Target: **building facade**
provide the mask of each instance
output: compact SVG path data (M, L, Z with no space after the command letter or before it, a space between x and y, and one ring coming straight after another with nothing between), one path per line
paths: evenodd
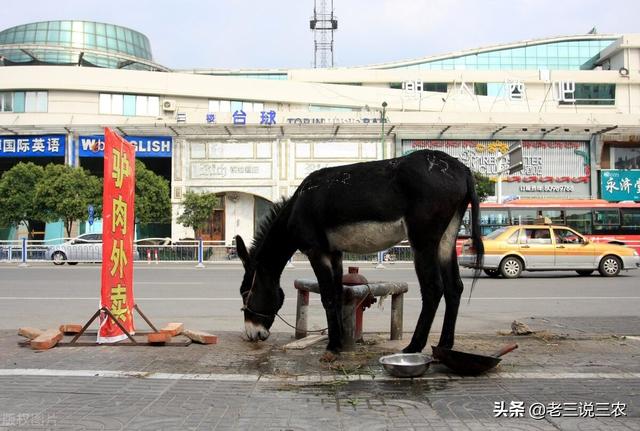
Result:
M184 194L189 190L218 192L223 198L204 237L229 243L236 234L252 237L259 221L272 202L291 195L306 175L322 167L395 157L423 148L442 150L457 157L473 169L494 178L504 168L501 156L513 142L523 142L524 170L503 178L503 194L513 197L607 198L613 200L640 200L640 71L640 35L581 35L520 42L407 61L350 68L270 70L171 70L154 62L148 40L139 33L121 27L82 21L55 21L14 27L0 32L0 166L2 172L21 160L43 160L85 167L99 172L101 159L91 146L101 140L104 126L112 127L136 143L138 155L154 170L170 180L173 209L172 238L194 237L194 233L177 223ZM612 181L617 191L609 194Z

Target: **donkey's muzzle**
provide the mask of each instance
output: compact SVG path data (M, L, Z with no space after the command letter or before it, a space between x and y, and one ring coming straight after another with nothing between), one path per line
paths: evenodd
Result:
M270 335L270 331L263 326L263 325L248 321L245 321L245 331L247 338L251 341L263 341L267 339Z

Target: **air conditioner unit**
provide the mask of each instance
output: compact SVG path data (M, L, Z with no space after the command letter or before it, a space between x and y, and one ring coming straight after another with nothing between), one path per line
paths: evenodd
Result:
M162 106L164 111L175 111L176 109L176 104L175 100L165 99L163 102Z

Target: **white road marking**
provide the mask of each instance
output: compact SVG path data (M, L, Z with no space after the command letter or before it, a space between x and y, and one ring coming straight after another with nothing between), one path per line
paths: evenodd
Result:
M146 372L138 371L84 370L34 369L0 369L0 377L16 376L55 377L93 377L116 378L142 378L156 380L194 380L211 381L288 382L315 383L342 380L356 381L361 380L373 380L374 377L369 374L357 375L312 375L290 376L247 374L206 373L200 374ZM546 372L495 372L473 377L468 375L464 377L450 374L431 374L416 379L421 380L496 379L523 379L527 380L538 379L560 380L567 379L640 379L640 373L627 372L609 373L576 373L544 371ZM386 380L398 381L399 379L384 375L375 375L375 381Z

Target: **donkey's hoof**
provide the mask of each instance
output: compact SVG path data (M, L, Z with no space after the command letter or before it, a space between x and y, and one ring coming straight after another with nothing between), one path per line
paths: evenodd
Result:
M325 362L330 363L336 361L339 357L339 353L333 352L328 350L323 353L320 359L321 362Z
M419 353L423 350L410 346L412 345L409 345L402 350L402 353Z

